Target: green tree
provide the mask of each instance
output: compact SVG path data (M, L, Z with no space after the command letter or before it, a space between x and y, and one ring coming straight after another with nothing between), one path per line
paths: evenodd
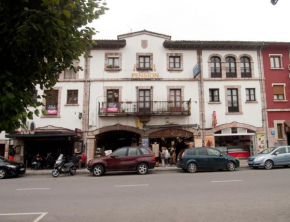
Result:
M98 18L108 9L105 2L101 0L22 0L15 1L7 0L0 0L0 59L1 63L0 72L0 131L12 132L20 127L24 127L27 119L32 119L34 114L39 115L39 109L28 110L30 106L36 108L42 104L38 102L34 102L33 97L35 86L39 85L41 89L51 89L57 81L58 74L65 69L73 67L73 61L76 60L86 52L91 46L92 35L96 33L93 28L87 27L87 24Z

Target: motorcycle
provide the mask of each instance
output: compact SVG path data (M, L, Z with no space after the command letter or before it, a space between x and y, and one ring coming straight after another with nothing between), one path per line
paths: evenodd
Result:
M75 164L71 161L67 163L65 163L65 157L64 159L63 154L60 154L60 155L56 161L54 168L52 172L52 176L54 177L58 177L61 173L73 175L77 174L76 173L76 168Z

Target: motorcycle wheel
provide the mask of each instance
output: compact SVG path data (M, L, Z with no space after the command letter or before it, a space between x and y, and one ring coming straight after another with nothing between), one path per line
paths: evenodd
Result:
M54 169L52 172L52 176L54 177L58 177L60 173L58 169Z
M75 175L76 174L76 170L71 170L70 173L70 175Z

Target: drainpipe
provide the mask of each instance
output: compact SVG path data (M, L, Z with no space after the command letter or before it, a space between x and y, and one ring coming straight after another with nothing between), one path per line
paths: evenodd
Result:
M263 43L258 52L258 56L260 72L260 76L262 92L262 111L261 109L262 117L262 123L264 130L265 128L266 134L266 144L267 148L269 147L269 143L268 128L267 108L266 97L265 85L264 74L263 66L261 58L262 58L262 50L265 45L263 41Z
M202 46L203 42L201 42L201 45L199 50L198 51L198 59L200 70L200 100L201 98L200 105L201 113L202 125L201 123L202 129L202 143L206 144L205 143L205 135L204 124L205 120L204 111L204 92L203 79L203 75L201 63Z

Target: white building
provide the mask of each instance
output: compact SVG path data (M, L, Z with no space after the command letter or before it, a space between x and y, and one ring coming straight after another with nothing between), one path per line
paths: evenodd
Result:
M171 41L171 36L145 31L119 35L117 40L96 40L97 44L87 53L92 57L85 60L81 58L79 64L84 69L76 74L68 70L61 74L55 88L54 94L55 99L43 101L48 112L46 116L35 117L34 122L35 129L28 132L7 135L13 139L13 145L21 144L21 152L18 156L18 160L27 160L37 152L64 152L68 153L85 151L89 159L94 157L97 147L114 150L119 147L133 144L148 145L154 142L159 142L161 137L165 137L169 145L179 137L187 141L194 141L196 146L201 146L202 142L212 146L227 146L233 150L241 149L254 152L256 148L256 134L265 130L261 111L264 106L263 93L263 74L260 62L260 48L262 43L256 42L231 42ZM199 62L201 71L194 79L193 69ZM213 123L213 113L215 113L217 123ZM40 90L38 94L44 94Z

